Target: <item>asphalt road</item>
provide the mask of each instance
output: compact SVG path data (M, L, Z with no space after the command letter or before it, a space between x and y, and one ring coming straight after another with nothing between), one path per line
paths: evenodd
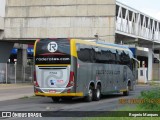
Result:
M19 99L15 100L1 101L0 104L0 111L113 111L125 106L126 105L132 105L130 104L121 104L120 101L122 99L134 99L138 97L141 91L152 89L151 88L151 86L145 85L139 85L138 87L137 85L135 91L131 91L129 96L125 96L125 97L121 94L107 95L103 97L100 101L94 101L89 103L85 102L84 102L82 98L71 100L73 101L61 101L58 103L54 103L51 98L43 97L34 97ZM16 120L18 118L8 118L10 119L14 119ZM61 119L67 119L65 118L58 118ZM47 119L49 119L48 117Z

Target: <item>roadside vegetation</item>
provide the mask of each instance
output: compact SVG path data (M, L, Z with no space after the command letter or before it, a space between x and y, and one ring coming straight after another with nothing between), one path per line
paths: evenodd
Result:
M140 109L148 110L155 111L160 111L160 88L155 88L149 91L142 91L140 96L139 99L143 99L145 101L141 104L138 104L137 108L138 107Z
M138 99L142 99L145 101L141 103L142 104L130 105L129 107L129 105L115 111L160 111L160 88L158 87L151 90L147 91L142 91L139 97L138 98ZM136 119L141 120L150 120L154 119L155 120L159 120L160 118L159 119L160 115L159 117L137 117L139 118L133 117L119 117L118 116L118 120L138 120ZM87 120L91 120L89 119L96 120L113 120L117 119L117 117L96 117L94 118L87 118Z
M99 117L95 118L88 118L83 120L117 120L115 119L122 120L138 120L136 119L141 120L150 120L154 119L155 120L159 120L159 117L152 117L154 118L148 117L137 117L139 118L133 117Z

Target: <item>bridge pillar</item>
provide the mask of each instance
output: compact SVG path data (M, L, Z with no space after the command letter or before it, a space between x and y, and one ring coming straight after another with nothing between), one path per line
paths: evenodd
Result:
M25 49L18 49L17 56L17 64L19 65L26 66L27 64L27 50Z
M27 64L27 50L26 45L21 45L21 48L18 48L17 55L17 62L16 71L16 75L17 77L16 78L17 82L22 82L24 80L25 72L24 74L25 67Z
M152 76L153 64L153 56L152 52L153 54L152 48L149 48L148 57L148 79L149 81L152 80Z
M24 66L28 65L27 64L27 49L28 45L23 45L23 47L19 49L18 48L17 57L17 65Z

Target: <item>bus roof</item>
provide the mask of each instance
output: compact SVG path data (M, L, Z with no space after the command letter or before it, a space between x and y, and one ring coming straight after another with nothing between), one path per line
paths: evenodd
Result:
M133 53L132 52L127 46L116 44L103 42L103 41L89 40L75 39L73 39L77 41L76 42L84 44L96 45L104 47L107 47L113 49L121 50L128 51L131 58L132 56L133 58Z
M95 42L98 44L102 44L112 46L120 48L129 49L127 46L122 45L118 44L108 43L100 41Z
M73 39L77 41L77 42L80 41L78 42L86 44L90 43L91 45L95 44L94 45L98 44L96 45L104 45L105 46L106 44L106 48L108 46L109 47L113 47L113 49L117 49L126 50L131 52L131 50L126 46L117 44L109 43L101 41L91 40L87 40L77 39Z

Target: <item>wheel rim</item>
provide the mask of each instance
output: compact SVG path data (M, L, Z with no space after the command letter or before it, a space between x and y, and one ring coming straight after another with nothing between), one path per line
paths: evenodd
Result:
M92 99L93 94L91 89L89 89L89 98Z
M97 89L97 98L100 98L100 91L101 90Z

